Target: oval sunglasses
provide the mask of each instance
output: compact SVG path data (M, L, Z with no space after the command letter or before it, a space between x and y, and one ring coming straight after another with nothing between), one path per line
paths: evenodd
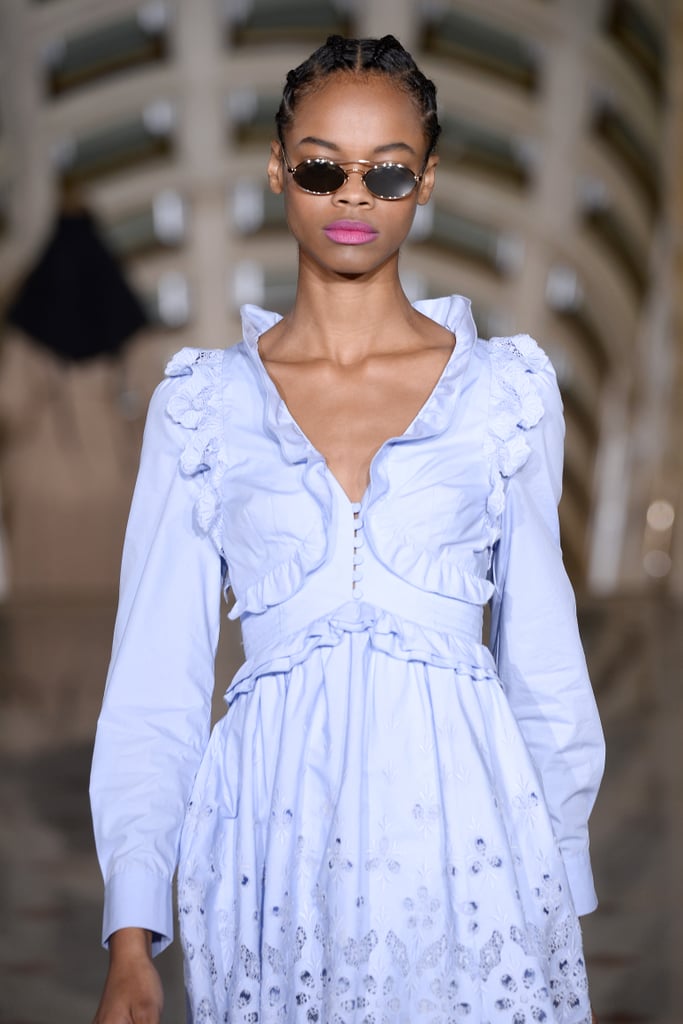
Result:
M417 186L423 178L426 161L420 174L416 174L409 168L401 163L391 162L374 163L365 159L344 162L354 168L364 164L368 170L356 172L361 174L361 180L370 193L377 198L391 201L406 198ZM341 188L348 179L349 174L340 163L324 158L314 158L304 160L295 166L291 166L283 144L281 144L284 166L298 186L303 190L314 195L329 195Z

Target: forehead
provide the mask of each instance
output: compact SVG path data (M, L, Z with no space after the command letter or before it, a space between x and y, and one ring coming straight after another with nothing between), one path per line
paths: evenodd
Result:
M404 142L419 150L423 146L424 128L415 102L403 88L390 78L381 74L343 72L331 75L298 100L289 134L295 144L302 138L311 137L329 140L341 148L360 145L373 147L391 142Z

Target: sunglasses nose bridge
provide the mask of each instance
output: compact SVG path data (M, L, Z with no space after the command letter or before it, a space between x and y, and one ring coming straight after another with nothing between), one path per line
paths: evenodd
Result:
M370 168L359 163L350 163L343 166L338 165L344 176L344 180L334 192L335 197L339 197L340 200L345 201L353 196L360 198L361 202L376 198L372 192L365 183L365 176Z
M346 163L343 165L339 165L340 167L347 176L350 174L358 174L364 177L367 172L372 168L360 162L354 162L352 163Z

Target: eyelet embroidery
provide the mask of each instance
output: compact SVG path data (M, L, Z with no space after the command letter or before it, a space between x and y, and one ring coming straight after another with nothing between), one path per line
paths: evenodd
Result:
M532 889L538 907L537 920L548 920L545 930L533 922L505 924L506 913L482 935L479 900L449 908L449 878L462 873L454 866L437 886L422 884L400 900L405 925L400 936L379 909L376 927L351 935L347 888L354 878L354 864L341 836L334 834L324 866L325 872L311 888L309 901L297 896L300 920L294 919L292 895L288 889L263 909L268 925L252 905L265 880L255 888L246 869L241 876L240 890L229 912L220 912L220 957L209 949L206 939L211 886L196 882L199 866L186 872L180 884L178 901L184 950L188 965L188 984L197 1010L195 1020L211 1024L324 1024L388 1024L421 1021L425 1024L466 1024L486 1006L492 1024L590 1024L587 985L578 921L562 910L563 882L544 872ZM364 861L364 872L378 876L393 896L402 887L399 847L386 827ZM480 835L472 839L464 870L477 890L487 891L489 877L504 866L504 859L490 840ZM311 884L316 868L308 858L304 836L295 837L296 877ZM366 899L359 892L351 903L362 921Z

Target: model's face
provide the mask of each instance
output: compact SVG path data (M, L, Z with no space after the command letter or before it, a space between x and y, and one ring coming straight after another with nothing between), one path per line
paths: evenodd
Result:
M298 243L302 260L334 275L360 275L372 272L396 259L398 250L409 231L417 205L427 203L433 187L437 156L430 157L419 185L405 198L391 201L378 198L363 184L361 173L354 173L354 161L391 162L406 164L417 176L422 172L427 143L419 114L410 97L381 75L357 75L342 73L333 75L314 92L299 101L294 119L284 138L287 157L292 168L307 159L323 158L343 165L349 178L336 192L326 195L311 195L298 186L286 168L279 143L273 142L268 167L269 185L275 193L284 193L289 227ZM359 164L358 171L367 171L367 165Z

